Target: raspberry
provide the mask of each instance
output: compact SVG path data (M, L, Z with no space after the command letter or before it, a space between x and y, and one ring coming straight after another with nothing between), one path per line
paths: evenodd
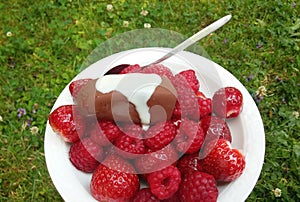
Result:
M140 190L139 191L134 197L133 196L132 202L160 202L160 200L155 196L151 193L150 188L144 188Z
M202 161L199 157L199 154L197 153L193 153L195 154L186 154L182 156L179 160L177 164L177 166L180 171L182 175L189 174L196 171L203 171L202 165Z
M139 179L133 167L127 162L117 156L113 155L108 157L101 163L99 165L96 169L92 175L90 186L90 190L92 195L96 200L101 201L126 201L133 197L138 191L140 186Z
M223 138L231 142L232 140L231 132L226 121L221 118L214 116L207 116L203 118L202 118L200 122L202 128L206 137L204 142L208 142L212 140L216 140L220 138Z
M203 161L203 167L204 171L214 176L217 181L229 182L234 180L242 174L245 167L245 160L243 155L236 149L232 149L230 143L224 139L220 139L216 142L210 142L205 148L204 152L206 155Z
M169 145L160 150L154 152L150 152L141 156L140 157L135 159L135 167L137 171L141 174L145 174L154 172L155 171L160 170L172 164L176 163L177 159L178 159L178 155L175 150L171 144L169 144Z
M144 142L142 139L134 138L134 137L123 134L117 138L115 142L115 146L121 150L118 153L125 158L131 158L129 159L136 158L138 154L143 154L146 152L146 148L145 147Z
M140 65L136 64L132 65L130 65L122 70L120 73L121 74L133 73L141 71L141 69Z
M170 198L172 196L176 193L179 187L179 185L181 181L181 176L180 172L177 167L171 166L169 166L161 170L153 172L154 173L149 174L148 179L149 186L151 191L157 198L161 200Z
M194 70L186 70L179 73L179 74L183 76L186 80L186 81L193 90L195 92L197 92L199 90L200 86L199 82L197 78Z
M53 131L60 135L64 140L64 141L72 143L76 142L82 137L83 137L85 130L86 127L84 118L78 113L78 109L76 105L62 105L54 110L49 116L48 118L50 126L52 127Z
M172 141L176 135L176 127L173 122L169 121L165 122L159 122L152 126L146 131L145 136L148 139L145 139L145 145L149 147L152 151L156 151L160 149L161 149L167 145L172 142Z
M93 79L88 78L86 79L82 79L76 80L71 82L69 86L69 90L72 96L75 97L76 97L81 88L85 85L90 81Z
M178 74L177 73L171 81L177 92L177 102L175 106L175 110L173 112L173 118L192 118L196 120L199 120L200 116L199 111L198 111L194 109L199 109L199 107L198 100L194 92L186 81L184 77L182 75Z
M196 202L212 202L217 201L218 193L216 182L213 176L209 175L209 174L197 171L196 171L192 173L183 177L182 182L180 185L178 193L178 197L179 197L181 201Z
M142 73L151 74L151 73L160 75L161 76L165 76L169 78L170 80L173 76L173 74L170 69L165 66L161 64L154 64L149 66L148 66L141 70L140 72Z
M233 87L224 87L226 88L221 88L215 92L212 99L213 101L213 112L217 115L224 118L230 118L237 117L240 113L242 110L243 98L242 94L237 88Z
M122 130L126 135L137 138L142 139L144 136L144 131L140 125L134 124L126 124L122 126Z
M78 169L84 172L89 173L94 171L103 157L103 148L93 142L90 139L86 138L73 144L70 148L69 153L69 157L72 164Z
M187 154L191 154L196 152L199 151L202 146L205 137L202 129L199 124L191 120L185 119L180 123L179 132L179 134L175 139L174 143L175 141L176 149L179 151Z
M111 121L104 121L100 120L97 122L99 123L94 125L89 133L90 138L96 143L102 146L107 146L113 143L122 133L118 126L113 122Z

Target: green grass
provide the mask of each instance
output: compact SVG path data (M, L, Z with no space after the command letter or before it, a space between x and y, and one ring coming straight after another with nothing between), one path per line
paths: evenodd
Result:
M247 201L300 201L299 168L300 156L299 119L295 115L300 112L299 94L300 82L299 76L300 58L300 5L288 0L271 0L261 1L257 0L211 1L207 0L155 1L112 1L78 0L26 1L16 0L0 2L0 115L3 119L0 124L0 201L62 201L49 176L45 163L43 144L46 121L51 108L64 86L78 73L84 60L92 50L106 40L123 32L143 28L145 23L150 23L153 28L162 28L175 31L187 36L191 35L207 24L227 14L233 14L233 19L219 31L209 36L199 43L207 52L212 60L226 68L241 81L256 100L264 123L266 136L266 154L262 172L258 181ZM267 92L263 99L258 100L254 93L261 86L265 86ZM18 117L18 108L26 109L26 115ZM29 129L36 125L39 129L38 134L32 134ZM276 198L273 192L277 188L282 190L281 196ZM111 12L105 10L108 3L112 4L115 9ZM150 13L146 17L140 14L142 7ZM129 27L123 27L123 20L129 21ZM30 126L21 126L30 122Z

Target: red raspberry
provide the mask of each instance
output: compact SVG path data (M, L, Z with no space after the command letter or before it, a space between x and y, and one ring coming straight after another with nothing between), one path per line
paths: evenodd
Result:
M211 141L205 148L204 152L206 155L203 161L203 167L204 171L214 176L217 181L221 181L228 182L232 181L239 177L242 174L245 167L245 160L243 155L236 149L232 149L230 144L227 140L223 139L219 139L216 143Z
M111 121L106 121L100 120L97 122L99 123L94 125L89 133L90 138L96 143L102 146L107 146L113 143L122 133L118 126L113 122Z
M181 121L179 129L179 135L176 136L175 141L176 149L181 152L188 154L191 154L196 152L200 150L204 141L205 136L202 129L199 124L191 120L185 119Z
M149 186L151 191L157 198L161 200L170 198L171 197L176 193L179 187L181 180L181 176L180 172L177 167L171 166L169 166L161 170L153 172L154 173L149 174L148 179Z
M236 88L234 87L224 87L226 88L221 88L215 92L215 93L212 99L213 101L213 112L217 115L224 118L228 118L237 117L240 113L242 111L243 99L242 93Z
M70 148L69 153L69 157L72 164L78 169L84 172L89 173L94 171L103 157L103 148L93 142L88 138L84 139L80 140L73 144Z
M177 166L180 171L182 175L189 174L196 171L203 171L202 164L202 159L199 158L199 154L197 153L193 153L195 154L186 154L182 156L179 160L177 164Z
M120 73L121 74L133 73L141 71L141 69L140 65L136 64L132 65L130 65L122 70Z
M179 73L179 74L183 76L186 80L186 81L190 86L193 90L195 92L197 92L199 90L200 86L200 84L197 78L194 70L186 70Z
M220 138L223 138L231 142L232 140L231 132L226 121L221 118L214 116L207 116L203 118L202 118L200 122L202 128L206 137L204 142L208 142L212 140L216 140Z
M145 145L149 147L152 151L156 151L160 149L161 149L167 145L172 142L172 141L176 135L176 127L172 121L169 121L165 122L161 122L157 123L149 128L145 133L145 137L148 139L145 139Z
M71 82L69 86L69 90L72 96L75 97L76 97L81 88L85 85L90 81L93 79L88 78L86 79L82 79L76 80Z
M199 111L198 111L194 109L199 109L198 99L197 98L194 92L186 81L182 75L178 74L172 79L171 80L177 92L177 102L175 106L175 110L173 112L173 118L192 118L196 120L200 120L200 116Z
M50 114L48 118L50 126L51 126L54 132L58 134L67 142L73 143L78 141L84 134L85 130L86 127L84 118L78 113L78 110L76 105L64 105L57 108Z
M125 158L131 158L129 159L135 158L139 155L137 154L143 154L147 151L146 150L143 139L140 139L124 134L117 138L115 142L115 146L119 149L118 153Z
M133 196L132 202L160 202L160 200L155 196L151 193L150 188L144 188L140 190L139 191L134 197Z
M213 202L217 201L218 193L216 182L213 176L209 175L209 174L197 171L196 171L192 173L183 177L182 182L180 185L178 193L178 197L179 197L181 201L194 202Z
M101 201L126 201L133 197L138 191L140 186L139 179L133 167L127 162L117 156L113 155L108 157L101 163L99 165L96 169L92 175L90 186L90 190L92 195L96 200Z
M154 172L155 171L160 170L166 167L175 163L178 159L178 155L175 150L171 144L169 144L169 145L162 149L154 152L150 152L146 154L143 155L135 160L135 167L137 171L141 174L145 174Z
M154 73L152 74L157 74L161 76L165 76L169 78L170 80L173 76L173 74L170 69L165 66L161 64L155 64L148 66L141 70L140 72L143 73L150 74Z
M127 124L123 125L121 130L124 131L122 132L129 136L134 137L141 139L144 137L144 131L140 125L134 124Z

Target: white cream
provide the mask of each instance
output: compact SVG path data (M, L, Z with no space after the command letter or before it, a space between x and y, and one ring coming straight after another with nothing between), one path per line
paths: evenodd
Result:
M146 104L154 92L157 86L161 84L162 80L160 76L156 74L129 73L131 74L113 74L104 76L98 79L95 85L97 90L102 93L108 93L113 91L117 91L124 95L128 100L130 102L135 105L136 110L138 113L144 130L147 130L148 126L150 123L150 117L149 106Z

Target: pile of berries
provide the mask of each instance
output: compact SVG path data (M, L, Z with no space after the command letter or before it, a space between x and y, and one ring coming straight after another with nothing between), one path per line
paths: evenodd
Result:
M81 115L78 111L76 104L64 105L57 108L49 115L49 123L54 131L62 137L66 142L70 143L69 158L72 164L80 171L93 174L90 184L90 192L95 199L101 201L131 201L135 202L174 201L183 202L216 201L218 196L217 183L228 183L236 179L243 173L245 166L245 158L238 150L231 147L232 136L226 120L237 116L241 113L243 101L242 93L234 87L227 87L221 88L215 92L212 98L206 97L204 93L199 91L200 85L194 70L186 70L174 75L169 69L162 65L156 65L141 69L139 65L132 65L123 70L122 74L134 72L153 73L168 77L173 84L177 91L177 101L171 120L152 124L146 132L140 125L100 120L93 121ZM72 82L69 86L70 94L75 98L80 89L91 79L83 79ZM147 188L141 187L142 182L148 185Z

